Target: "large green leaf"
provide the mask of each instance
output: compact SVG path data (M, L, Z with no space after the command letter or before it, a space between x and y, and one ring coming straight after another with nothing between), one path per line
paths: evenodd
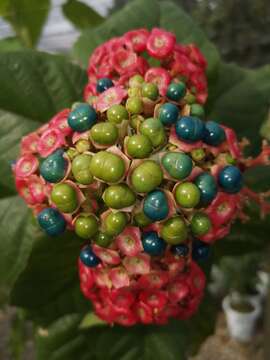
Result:
M37 42L42 31L42 28L46 20L48 13L50 5L50 0L2 0L0 7L0 16L4 17L6 21L10 23L16 33L16 34L23 44L28 47L33 47Z

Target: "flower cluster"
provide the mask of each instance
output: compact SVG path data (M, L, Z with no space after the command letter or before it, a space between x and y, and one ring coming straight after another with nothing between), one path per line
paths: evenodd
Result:
M264 194L256 194L244 186L243 173L248 167L268 162L270 150L268 145L264 142L262 152L256 159L243 158L242 149L247 142L239 143L233 130L212 120L205 121L203 104L207 93L205 82L205 60L193 45L183 46L175 43L174 35L159 29L153 29L151 33L144 29L130 32L99 47L91 57L88 71L90 82L86 91L86 102L73 104L72 109L64 109L45 125L22 139L20 156L13 167L17 190L37 217L40 226L48 235L58 236L68 229L86 241L79 258L79 271L82 293L93 302L96 314L107 322L130 326L136 323L166 323L170 317L186 319L196 312L203 296L205 277L197 262L208 257L209 245L228 234L235 218L246 219L243 210L248 199L257 200L265 214L269 211L269 205L264 202ZM139 54L144 51L160 61L160 68L150 68L148 63Z

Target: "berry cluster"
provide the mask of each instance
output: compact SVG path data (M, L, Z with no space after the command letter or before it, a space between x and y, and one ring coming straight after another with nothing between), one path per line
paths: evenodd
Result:
M254 194L244 186L242 173L247 167L268 162L269 148L265 143L261 154L255 159L244 159L242 153L243 143L239 143L233 130L212 121L205 121L203 104L207 90L199 84L202 78L205 85L205 60L193 45L176 45L174 35L156 28L150 33L144 29L130 32L99 47L90 58L89 73L91 84L87 86L85 103L74 103L71 109L64 109L45 125L22 139L20 157L13 166L17 189L37 217L40 226L48 234L53 236L62 234L68 228L87 241L79 256L79 271L82 292L93 302L96 313L107 322L128 326L137 323L166 323L170 317L186 319L196 311L201 301L205 285L204 274L196 262L207 258L210 244L228 234L235 217L243 218L243 208L248 196L262 205L265 213L270 209L263 201L263 195ZM149 68L148 62L138 55L145 50L153 57L160 60L161 68Z

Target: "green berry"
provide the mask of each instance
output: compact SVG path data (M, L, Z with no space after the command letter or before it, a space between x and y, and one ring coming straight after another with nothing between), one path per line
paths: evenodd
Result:
M55 204L59 211L63 212L64 213L71 213L76 210L76 209L78 205L77 199L77 195L75 190L71 185L64 183L60 183L55 185L54 186L51 193L51 201Z
M149 192L153 190L160 185L163 179L163 173L160 167L156 162L151 160L147 160L142 163L132 172L131 177L131 183L136 192L141 193L145 193Z
M90 171L90 165L92 156L88 154L80 154L73 159L72 164L72 173L76 181L81 184L86 185L90 184L94 181L93 176Z
M79 154L77 150L78 149L72 148L68 148L67 152L66 150L66 155L68 156L70 160L72 160Z
M192 217L191 224L191 229L192 233L196 236L202 236L208 233L211 227L211 222L208 216L209 215L207 215L203 213L197 213Z
M122 105L114 104L116 105L112 105L107 111L107 118L109 122L116 124L120 124L123 120L127 120L129 117L128 113L125 107Z
M198 162L202 161L205 157L206 156L205 152L203 148L199 148L197 149L193 149L191 152L191 156L194 161Z
M194 94L188 93L187 93L184 98L185 102L190 105L190 104L194 104L196 101L196 96L192 95Z
M162 157L161 162L163 166L170 176L179 180L181 180L185 178L190 175L193 166L191 158L187 155L183 153L177 152L168 152Z
M142 113L143 109L143 103L141 98L139 97L133 96L135 97L128 98L127 102L126 103L126 108L129 113L134 114L138 114Z
M150 225L152 223L151 219L150 219L145 215L143 211L142 212L138 212L136 215L135 213L134 220L137 226L142 227L144 227Z
M102 232L98 232L95 236L93 240L96 244L102 247L107 247L112 243L113 239L113 237L108 234Z
M132 76L129 80L129 86L132 88L136 87L140 87L143 83L144 82L144 78L140 75L136 75Z
M144 135L133 135L127 139L126 146L128 155L134 158L142 159L147 157L151 154L152 150L152 144L148 137Z
M98 229L98 222L96 218L92 215L88 216L82 215L76 219L75 224L75 233L80 237L84 239L89 239L91 238L97 233Z
M136 196L132 190L125 184L117 184L119 185L114 185L110 186L104 191L103 195L103 199L105 203L109 208L116 209L122 209L131 206L135 203L136 199Z
M139 115L132 115L130 120L130 124L133 129L136 130L137 130L138 127L140 123L142 123L144 120L143 116Z
M190 108L190 114L191 116L195 116L200 118L204 118L205 116L205 112L203 107L199 104L192 104Z
M75 146L77 151L80 153L84 153L84 152L89 150L90 148L90 144L88 140L82 139L78 141Z
M95 154L94 154L91 160L90 167L90 172L97 178L105 182L110 183L116 183L124 176L125 170L125 164L123 160L120 156L105 151L101 151Z
M177 186L175 192L175 197L177 204L184 208L193 208L198 205L198 204L200 200L200 191L198 187L194 184L190 182L185 182L178 185Z
M162 124L159 119L153 118L149 118L147 119L141 123L140 128L140 133L148 137L152 143L153 147L157 147L163 145L166 140L166 135L165 130Z
M96 143L102 145L107 145L109 146L115 144L119 136L117 127L113 123L107 122L100 122L92 127L90 131L90 135L92 140Z
M128 91L128 96L129 98L138 97L140 98L141 96L141 88L137 87L133 87L135 88L129 88Z
M159 94L158 88L156 84L152 83L144 83L142 86L142 96L154 101L158 98Z
M168 243L172 245L176 245L184 242L187 238L188 233L186 224L180 216L176 216L167 220L162 227L161 232L161 237Z
M109 235L113 236L117 236L118 235L123 231L127 224L128 219L126 213L122 212L112 212L105 218L104 223L104 232Z

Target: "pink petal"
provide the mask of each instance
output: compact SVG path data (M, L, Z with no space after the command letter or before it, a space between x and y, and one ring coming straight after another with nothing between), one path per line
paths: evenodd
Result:
M35 132L33 132L22 138L21 145L21 154L32 153L32 154L37 153L37 146L39 139L39 135Z
M40 177L36 175L31 175L28 179L28 185L30 193L37 204L38 203L42 203L47 197L45 191L45 180Z
M35 173L39 166L39 162L37 158L33 155L29 153L24 155L18 159L16 163L14 168L15 176L20 179L22 179L26 178Z
M94 253L100 258L103 263L113 265L118 265L121 261L120 257L117 251L113 250L98 246L99 245L94 244L92 247Z
M101 112L103 112L110 108L112 105L116 104L120 104L122 101L127 95L127 91L121 87L119 86L114 86L105 91L98 96L96 102L96 109Z
M122 254L128 256L135 256L142 251L143 251L143 247L141 241L141 236L140 231L138 227L130 226L129 226L125 228L125 230L118 236L117 236L115 241L117 245L117 246Z
M49 127L52 129L57 129L61 131L65 136L71 135L72 134L72 130L69 126L67 120L68 116L70 112L70 109L64 109L53 117L50 121L49 123Z
M139 275L148 274L150 271L150 256L146 254L142 253L136 256L130 257L125 257L123 261L123 264L129 273L135 275Z
M58 129L54 128L53 129L49 129L44 132L39 140L38 145L38 151L42 157L46 157L53 153L56 150L64 145L65 145L65 138L64 134Z
M120 288L129 286L130 282L128 273L127 272L124 267L120 266L118 267L117 267L110 269L109 274L111 280L114 287L114 288L118 289Z

